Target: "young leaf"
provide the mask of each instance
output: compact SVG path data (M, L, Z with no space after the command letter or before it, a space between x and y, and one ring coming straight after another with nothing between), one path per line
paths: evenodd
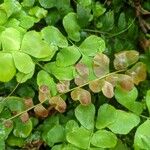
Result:
M141 114L143 110L143 106L142 103L138 102L136 102L136 100L138 96L138 91L135 86L131 91L127 91L123 89L120 87L116 87L115 92L115 97L118 102L125 107L137 114Z
M66 138L68 142L82 149L87 149L89 145L91 134L92 133L88 130L82 127L81 127L76 130L70 131L72 132L67 133Z
M139 62L135 64L131 69L127 70L126 74L132 77L134 83L137 85L142 81L144 81L146 78L146 74L147 76L146 71L146 65L144 63L140 62Z
M68 13L63 19L63 25L67 33L69 38L74 41L76 42L80 41L80 26L79 26L77 21L77 17L76 13L72 12Z
M94 72L97 77L101 77L109 73L109 63L110 61L108 57L104 54L101 54L99 53L94 57L93 62L93 66Z
M64 93L68 91L69 91L70 87L69 89L70 85L70 81L66 80L62 81L61 80L58 84L57 82L56 88L57 86L57 91L60 93Z
M12 54L16 68L21 72L25 74L27 74L33 71L34 71L35 65L32 60L30 56L24 53L18 52L13 52Z
M149 142L150 138L149 134L150 136L150 120L148 120L146 121L137 128L134 139L134 147L138 149L148 149L146 150L150 149L150 144Z
M81 56L81 54L78 49L78 48L74 46L70 46L65 48L64 48L59 51L56 58L56 65L60 67L66 67L72 65L73 65L78 61Z
M16 72L16 69L14 65L13 59L11 55L12 54L7 53L4 53L0 51L0 81L3 82L7 82L11 80L14 76Z
M105 96L108 98L112 98L114 95L114 88L112 84L106 81L104 81L102 88L102 92L104 95Z
M68 45L68 42L66 38L56 27L52 26L48 26L48 27L43 28L41 32L42 34L43 39L48 43L52 44L50 45L55 45L62 48L65 47L69 46Z
M42 40L40 33L39 33L35 31L30 31L26 33L23 38L21 47L21 51L22 51L36 58L45 58L49 56L53 55L53 51L54 51L56 50L52 49L53 48L49 46L48 43Z
M137 62L139 58L139 53L137 51L131 50L129 51L123 51L116 54L115 53L114 66L116 70L118 70L125 69L129 66Z
M100 37L94 35L90 35L92 36L87 37L81 44L79 48L80 48L80 50L84 55L89 56L95 56L97 52L102 53L105 49L105 41Z
M105 81L102 79L98 80L94 80L89 83L89 87L91 91L95 93L99 93L102 89L102 88L104 85Z
M89 105L91 102L91 95L89 91L88 93L88 91L81 88L78 88L74 90L71 92L71 98L76 101L77 100L79 100L82 105Z
M83 127L84 127L89 130L95 129L94 128L94 122L95 112L95 108L93 104L89 104L88 106L84 106L80 104L80 105L77 106L75 110L75 115L77 119Z
M11 28L6 28L5 31L2 32L0 37L1 39L2 46L4 51L14 51L12 50L16 51L20 49L21 42L22 36L21 38L21 33L17 30L15 28L9 27Z
M34 110L35 114L39 117L40 117L44 118L48 116L48 111L45 107L40 104L38 105L34 108Z
M50 105L54 106L56 110L60 112L61 113L65 112L66 110L67 105L66 104L64 100L59 96L54 96L56 97L52 97L49 101Z
M104 148L111 148L115 147L115 146L117 143L117 139L116 135L109 131L105 130L100 130L96 131L93 135L91 140L91 144L97 147Z

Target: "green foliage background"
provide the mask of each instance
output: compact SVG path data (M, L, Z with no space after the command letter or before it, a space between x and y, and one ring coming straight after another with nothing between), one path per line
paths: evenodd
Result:
M43 149L62 150L128 150L132 149L139 150L150 150L150 141L150 88L149 84L150 64L150 19L149 15L150 7L150 0L137 1L125 0L21 0L0 0L0 150L6 150L26 149L33 150ZM137 15L137 11L141 12ZM147 26L147 30L143 27Z

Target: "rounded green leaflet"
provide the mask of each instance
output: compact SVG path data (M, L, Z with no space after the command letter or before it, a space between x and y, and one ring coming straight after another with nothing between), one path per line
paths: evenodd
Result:
M44 1L46 0L39 0L40 5L45 8L51 8L55 6L56 4L56 0Z
M49 86L48 87L50 91L53 96L56 95L57 91L56 88L56 84L53 79L50 75L51 74L49 74L46 72L42 70L38 72L37 79L37 83L39 87L43 85Z
M29 118L29 120L25 122L22 122L20 118L16 118L14 121L15 126L13 132L13 133L16 137L25 138L29 136L32 130L32 122Z
M127 134L135 127L140 123L140 119L139 116L135 115L136 114L126 112L121 110L116 110L116 118L115 122L107 126L113 133L118 134Z
M67 141L73 145L82 149L88 150L87 149L89 146L91 136L91 132L83 127L81 127L79 128L68 133L67 133L66 137Z
M11 54L7 53L0 52L0 81L3 82L7 82L11 80L14 76L16 72L16 70L13 59Z
M22 138L17 137L12 134L11 133L6 141L6 143L10 146L14 146L21 147L25 144L25 140Z
M74 66L60 67L56 65L56 62L52 62L45 64L44 68L47 69L45 70L52 74L59 80L70 80L74 79L75 66L74 68Z
M137 114L141 114L142 110L143 112L143 107L142 103L138 102L136 102L136 100L138 96L138 91L136 87L135 87L130 91L126 91L120 87L116 87L115 92L115 97L118 102L125 107Z
M135 149L138 148L136 149L140 149L149 150L150 148L150 141L149 143L150 139L150 120L148 120L146 121L137 128L134 139L134 145Z
M45 139L46 137L46 142L51 148L55 143L64 142L65 140L65 132L64 127L58 124L55 125L49 130L45 136L46 136Z
M22 51L34 57L39 58L45 58L52 55L53 54L53 50L52 47L49 46L48 43L43 40L42 41L41 34L38 32L34 31L30 31L26 33L23 38L21 47L21 51Z
M86 129L90 130L94 129L94 125L95 113L95 106L92 104L90 104L86 106L84 106L80 104L80 105L76 107L75 111L75 115L77 119L80 123L80 124L86 128Z
M6 28L1 34L0 39L1 37L2 49L5 51L15 51L20 49L21 41L22 39L21 34L18 29L17 31L15 28L9 27L10 28Z
M95 56L97 52L98 52L102 53L105 49L105 42L102 38L95 35L92 35L88 37L81 43L80 47L79 47L82 53L87 56Z
M77 18L77 14L73 12L71 12L67 14L63 19L63 25L67 33L69 38L74 41L76 42L80 41L80 26L78 25Z
M43 39L48 43L52 45L55 45L62 48L65 47L69 46L68 45L68 42L66 38L59 30L60 29L55 28L57 27L52 26L48 26L48 27L43 28L41 32L42 34Z
M98 129L102 129L108 126L109 125L114 123L116 119L116 110L113 106L106 104L102 105L98 110L98 114L96 122L96 128Z
M32 60L30 56L24 53L20 52L13 52L12 54L16 68L21 72L25 74L27 74L34 71L35 65Z
M7 20L7 13L2 9L0 9L0 25L3 25Z
M100 130L96 131L93 135L91 140L91 144L97 147L104 148L110 148L115 147L115 146L117 143L117 139L116 135L109 131L105 130Z
M64 67L68 66L73 65L78 61L81 56L81 54L78 49L78 48L74 46L71 46L64 48L59 51L56 58L56 65L61 66L59 67Z

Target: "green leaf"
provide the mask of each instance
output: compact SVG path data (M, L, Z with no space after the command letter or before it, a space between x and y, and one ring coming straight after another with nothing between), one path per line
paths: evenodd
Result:
M6 98L5 102L5 106L7 107L12 111L10 112L18 113L23 111L24 109L25 111L25 105L23 99L18 97L12 96L7 98Z
M53 50L48 44L48 43L42 40L40 33L39 33L35 31L30 31L26 33L23 38L21 47L21 51L22 51L34 57L39 58L44 58L52 55L53 54Z
M98 129L102 129L108 126L109 126L109 125L114 123L116 119L116 110L113 106L106 104L102 105L98 110L98 114L96 122L96 128Z
M25 140L22 138L17 137L12 134L10 134L6 142L8 145L14 147L15 146L19 147L23 147L24 143L25 145Z
M1 39L2 47L4 51L13 51L13 50L15 51L20 49L21 41L22 38L20 32L14 28L10 27L11 28L6 28L5 31L2 32L0 37Z
M146 121L138 127L136 133L135 132L134 143L134 147L139 149L143 149L147 150L150 149L150 142L149 144L150 138L150 120L148 120Z
M39 0L40 5L45 8L51 8L55 6L56 4L56 0L44 1L46 0Z
M77 42L80 41L80 26L79 26L77 21L77 17L76 13L71 12L67 14L63 19L63 25L67 33L69 38L72 40Z
M47 26L49 27L46 27L41 31L43 39L48 43L52 44L50 45L55 45L62 48L65 47L66 47L68 46L68 42L66 38L56 27L52 26Z
M122 14L121 12L118 20L118 26L119 30L121 30L125 29L126 25L126 21L125 14L123 11Z
M115 109L113 106L106 104L104 104L99 108L97 121L96 124L96 128L101 129L106 127L110 129L113 133L118 134L128 134L133 128L139 124L140 120L140 118L136 115L132 113L130 113L120 110Z
M29 14L32 16L34 16L38 18L37 21L39 21L41 19L46 17L48 12L48 11L43 8L36 6L34 7L33 7L29 10Z
M7 13L2 9L0 9L0 25L4 25L2 24L6 23L7 19Z
M146 104L150 115L150 90L148 90L146 94L145 101L146 99Z
M59 51L56 58L56 65L62 67L66 67L72 65L74 65L78 60L81 56L81 54L78 49L78 48L74 46L70 46L65 48L64 48Z
M115 97L118 102L122 105L135 113L139 115L140 114L141 114L143 110L143 106L142 103L138 102L136 102L136 100L138 96L138 91L136 87L135 87L130 91L126 91L124 90L120 87L116 87L115 92Z
M66 124L65 129L66 133L68 133L76 130L80 127L79 126L77 122L73 120L69 120Z
M11 80L14 76L16 72L16 70L14 64L13 59L11 55L12 54L6 53L4 53L0 51L0 81L3 82L7 82Z
M39 72L38 71L37 79L37 83L39 87L43 85L49 86L48 87L50 91L53 96L56 95L57 91L56 88L56 84L53 79L50 75L51 74L49 74L46 72L42 70Z
M85 7L86 7L92 4L92 0L77 0L79 4Z
M50 73L54 75L57 79L62 80L72 80L74 78L74 74L73 74L75 70L76 69L72 66L65 67L61 67L57 66L55 62L50 62L52 63L47 63L44 68Z
M34 5L35 1L36 0L23 0L22 5L24 7L32 7Z
M46 143L51 147L56 143L63 142L65 139L65 131L63 126L59 125L56 125L53 127L48 131L46 137L47 135L46 139Z
M117 143L117 139L116 135L109 131L105 130L100 130L96 131L93 135L91 140L91 144L97 147L104 148L110 148L115 147L115 146Z
M117 110L116 113L116 118L115 122L109 125L108 126L108 127L113 133L118 134L127 134L136 126L140 123L140 118L136 115L135 114L126 112L121 110Z
M16 137L25 138L29 136L32 130L32 122L29 118L29 120L25 122L22 122L20 118L16 118L14 122L15 123L15 127L14 128L13 133Z
M80 48L80 50L84 55L89 56L95 56L97 52L98 52L102 53L105 49L105 41L100 37L94 35L90 35L92 36L87 37L81 44L79 48Z
M82 149L86 149L87 150L87 149L89 146L90 139L91 135L91 132L88 130L82 127L81 127L76 130L70 131L72 132L67 133L66 137L68 142Z
M34 71L35 65L32 60L30 56L24 53L18 52L13 52L12 54L16 68L21 72L27 74Z
M95 113L95 108L93 104L90 104L87 106L80 105L76 107L75 111L75 115L77 119L83 127L84 127L89 130L90 130L94 129L94 125Z

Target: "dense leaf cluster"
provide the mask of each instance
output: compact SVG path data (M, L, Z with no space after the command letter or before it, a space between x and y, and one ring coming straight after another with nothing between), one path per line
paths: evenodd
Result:
M150 36L147 31L150 27L148 26L149 20L147 16L143 18L142 13L149 16L150 5L148 0L141 3L137 1L123 0L125 1L115 0L109 1L85 0L0 0L0 101L0 147L2 150L9 149L30 149L75 150L104 150L108 149L113 150L143 149L150 150L149 138L150 124L149 118L150 106L150 96L149 85L144 83L149 82Z

